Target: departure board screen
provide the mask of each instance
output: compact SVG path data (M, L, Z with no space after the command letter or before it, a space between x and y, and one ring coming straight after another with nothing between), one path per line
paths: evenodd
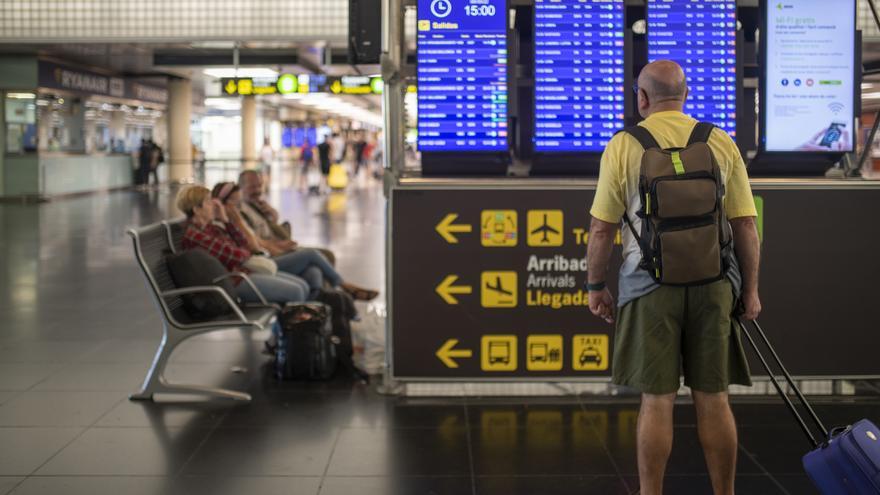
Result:
M535 0L535 152L601 152L613 136L624 124L625 71L624 58L624 0Z
M417 68L418 84L418 148L424 152L506 152L508 147L507 36L507 13L505 0L418 0Z
M697 120L709 122L726 131L735 139L736 133L737 78L736 41L736 0L648 0L647 15L648 58L650 62L666 59L679 63L685 71L690 92L684 111Z

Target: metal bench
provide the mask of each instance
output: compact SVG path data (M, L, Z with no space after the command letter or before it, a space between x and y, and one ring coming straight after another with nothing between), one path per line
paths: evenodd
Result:
M186 227L186 217L182 217L170 221L164 220L160 223L165 227L169 249L174 253L178 253L182 251L182 242Z
M174 349L186 339L209 332L232 329L253 330L267 330L277 314L278 307L268 303L246 275L232 272L227 277L241 277L244 283L249 283L261 300L261 304L240 306L219 286L207 286L180 288L176 287L167 268L166 257L169 253L180 251L180 243L172 240L172 229L182 229L183 221L159 223L127 231L133 240L136 259L163 320L164 334L140 391L130 396L131 400L152 400L155 394L172 394L201 395L247 401L251 399L250 394L224 389L195 385L171 384L166 381L163 375L165 367ZM229 305L230 313L208 320L195 320L184 309L182 296L199 292L213 292L223 297Z

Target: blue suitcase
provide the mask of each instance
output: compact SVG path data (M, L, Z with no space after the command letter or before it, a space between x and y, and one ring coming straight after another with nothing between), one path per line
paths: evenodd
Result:
M768 374L774 386L807 437L812 450L803 457L803 467L815 485L823 495L880 495L880 428L867 419L863 419L850 426L834 428L829 432L796 385L760 326L756 321L752 322L756 330L782 372L786 380L822 434L821 443L817 440L781 386L745 325L739 321L743 334L750 343Z
M863 419L849 427L832 430L830 439L804 456L803 465L813 482L823 494L837 494L870 495L880 494L880 429L869 420Z

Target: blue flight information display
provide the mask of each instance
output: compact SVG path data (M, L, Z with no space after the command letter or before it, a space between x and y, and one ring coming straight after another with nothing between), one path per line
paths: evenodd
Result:
M649 62L666 59L678 62L685 71L690 91L685 111L695 119L712 123L736 138L737 72L736 47L737 14L736 0L649 0L647 8L648 50Z
M624 126L625 71L624 60L624 0L535 0L535 152L601 152L616 132Z
M508 151L507 30L506 0L418 0L417 68L418 86L418 149L424 152L504 152Z

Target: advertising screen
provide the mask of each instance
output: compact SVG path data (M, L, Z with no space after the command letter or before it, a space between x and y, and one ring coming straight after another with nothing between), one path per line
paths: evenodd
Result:
M737 17L736 0L649 0L647 10L647 37L649 62L660 60L673 60L681 65L687 77L689 94L684 112L700 121L711 122L736 138L737 75L736 44Z
M424 152L506 152L508 147L507 36L507 13L505 0L418 0L417 48L418 104L418 148Z
M766 47L763 113L763 142L765 151L796 152L844 152L853 150L854 95L855 31L855 0L835 0L831 9L828 0L784 0L766 2Z
M624 0L535 0L535 152L601 152L616 132L624 125L625 72L624 61Z

